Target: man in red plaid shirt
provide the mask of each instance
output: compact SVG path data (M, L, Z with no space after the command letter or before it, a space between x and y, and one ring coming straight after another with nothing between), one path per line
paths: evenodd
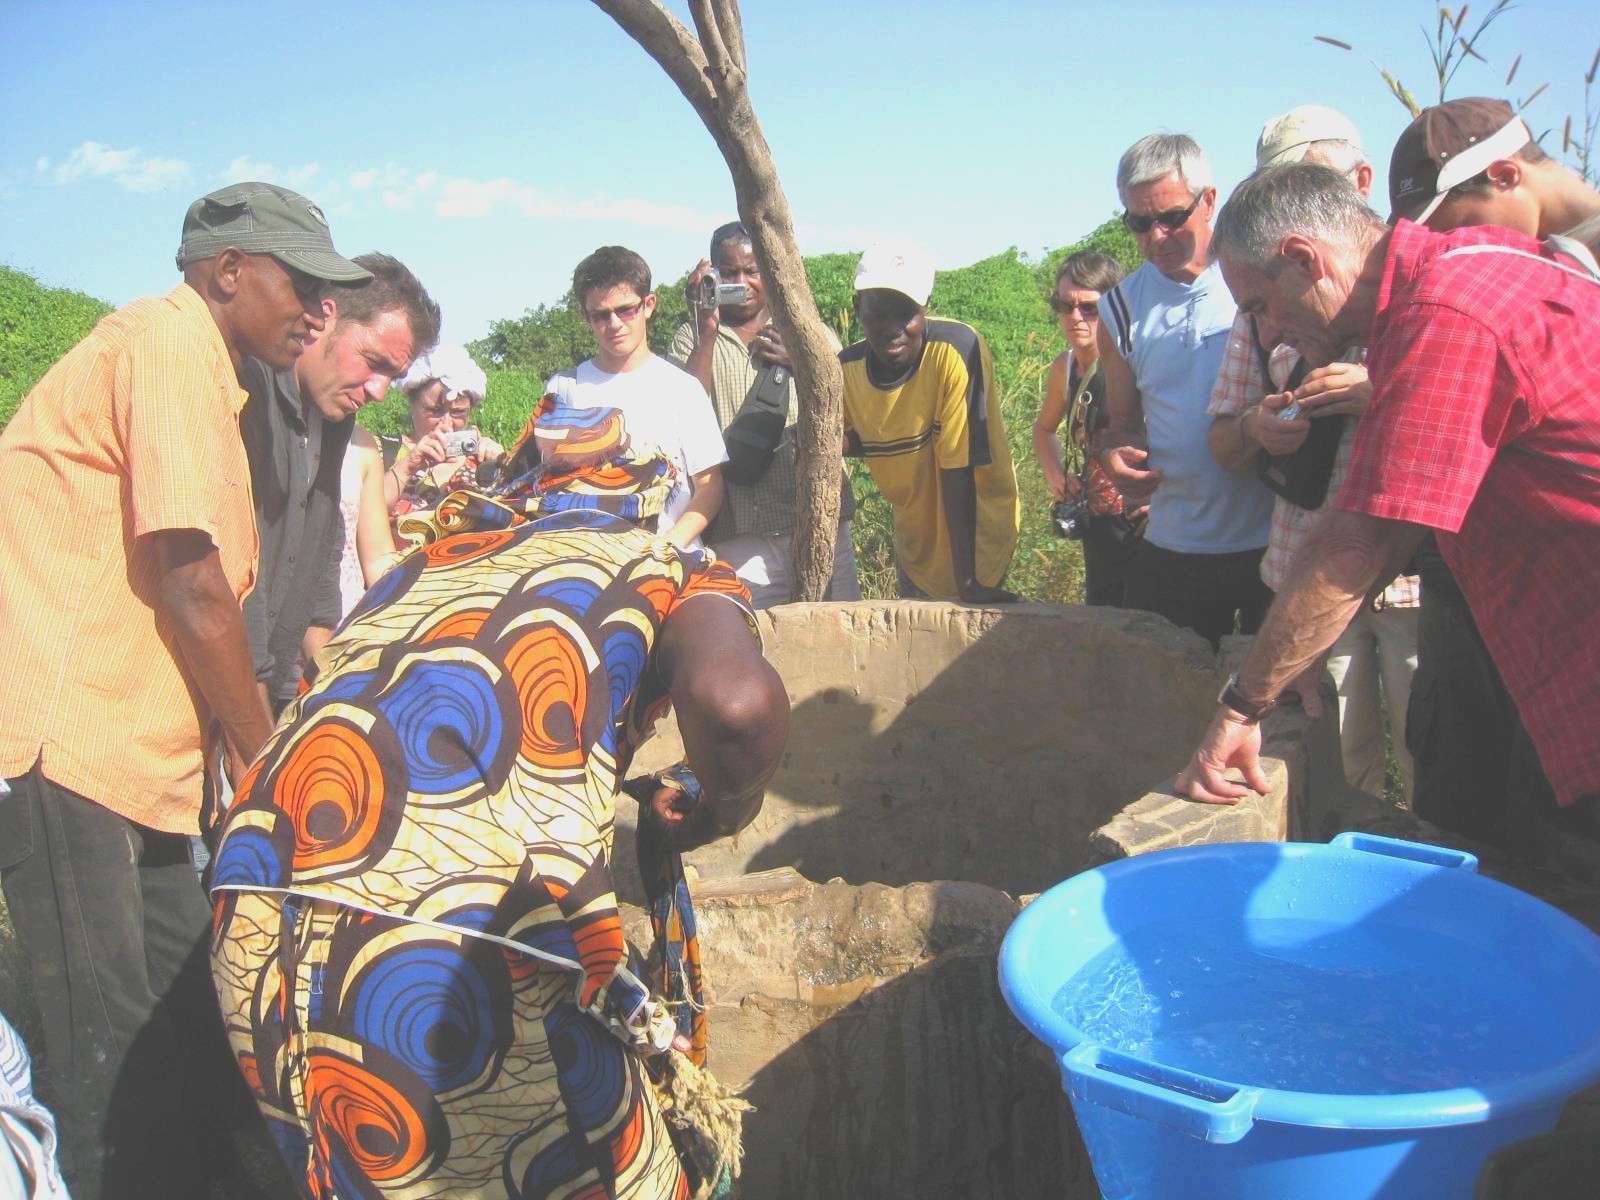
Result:
M1600 782L1600 611L1592 601L1600 582L1600 366L1600 285L1523 234L1486 226L1438 234L1403 220L1393 230L1368 209L1348 180L1325 167L1300 163L1266 169L1242 184L1219 215L1213 247L1241 311L1255 315L1264 341L1282 341L1319 360L1366 336L1374 390L1335 509L1304 545L1248 658L1224 690L1216 717L1177 785L1196 800L1227 804L1268 785L1259 763L1259 722L1288 683L1326 651L1363 601L1392 578L1431 528L1467 595L1564 808L1592 829ZM1242 769L1244 784L1225 778L1230 766Z

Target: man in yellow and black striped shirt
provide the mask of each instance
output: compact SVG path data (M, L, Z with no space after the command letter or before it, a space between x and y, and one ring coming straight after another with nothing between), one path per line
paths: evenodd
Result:
M865 456L877 486L893 507L897 567L902 597L958 600L969 603L1013 603L1019 597L1001 587L1018 538L1019 514L1015 474L1000 415L989 348L977 331L960 322L926 317L926 304L934 283L932 263L911 246L881 242L864 252L855 275L856 311L866 338L842 351L846 453Z

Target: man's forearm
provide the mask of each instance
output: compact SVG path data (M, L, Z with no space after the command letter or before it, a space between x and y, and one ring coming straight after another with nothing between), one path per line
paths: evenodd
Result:
M302 654L305 662L308 666L315 657L331 638L333 631L332 626L317 624L311 624L307 629L302 639Z
M272 721L257 689L252 655L241 610L222 568L219 555L205 534L186 530L156 533L162 567L160 589L163 606L173 621L176 639L188 675L219 722L231 751L243 762L253 759L272 730Z
M719 465L694 477L694 491L689 504L665 535L675 546L686 547L702 534L720 509L723 502L725 489Z
M787 738L790 708L781 678L764 659L740 609L717 596L690 597L669 618L662 632L662 674L667 678L687 758L705 790L701 807L678 832L674 840L681 850L736 832L758 813L766 784L778 767Z
M939 470L941 497L952 560L958 591L976 584L976 494L974 473L971 467Z
M1297 551L1290 576L1274 603L1240 671L1239 689L1251 700L1272 699L1329 650L1371 594L1390 580L1419 545L1426 531L1420 526L1331 509Z
M1241 411L1215 417L1208 432L1208 444L1214 459L1223 470L1239 471L1253 465L1258 459L1261 444L1255 436L1251 426L1251 417L1259 411L1258 405L1251 405Z
M696 344L683 361L684 368L698 380L709 395L714 391L713 369L716 334L714 329L709 337L701 333Z

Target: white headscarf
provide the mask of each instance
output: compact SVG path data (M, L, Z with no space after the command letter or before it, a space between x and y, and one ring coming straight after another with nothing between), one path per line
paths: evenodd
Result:
M463 346L441 345L428 354L416 359L399 386L402 392L409 396L435 379L444 385L447 402L465 393L475 404L485 397L487 380L485 373L471 357Z

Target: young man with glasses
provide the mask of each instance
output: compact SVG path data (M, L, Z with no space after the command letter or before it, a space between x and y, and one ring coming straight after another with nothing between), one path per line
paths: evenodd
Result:
M599 248L576 266L572 291L597 341L597 355L551 377L545 388L581 408L610 407L624 412L635 444L649 443L662 449L678 470L678 477L659 525L667 539L684 550L699 548L702 534L721 506L724 489L720 466L728 458L710 397L698 380L673 362L655 355L648 344L648 322L656 307L648 266L639 254L618 245Z
M1225 471L1210 453L1208 403L1236 313L1233 299L1208 255L1216 196L1208 164L1196 143L1184 134L1153 134L1137 142L1121 157L1117 180L1127 228L1135 234L1146 263L1104 297L1101 306L1100 348L1111 424L1102 440L1101 463L1128 499L1150 499L1149 521L1127 588L1126 604L1156 613L1203 635L1215 649L1225 634L1255 632L1271 598L1258 572L1268 537L1272 496L1251 471Z

